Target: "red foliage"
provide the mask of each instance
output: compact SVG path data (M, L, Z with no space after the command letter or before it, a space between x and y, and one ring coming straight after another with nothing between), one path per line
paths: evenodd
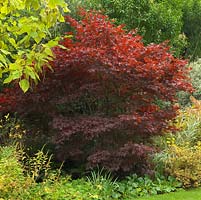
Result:
M53 141L56 145L58 158L69 160L78 160L84 162L88 162L88 166L93 166L96 164L101 164L112 170L130 171L135 170L137 165L143 166L147 166L146 159L148 152L152 152L151 148L141 144L137 144L148 138L154 134L161 134L162 130L167 129L167 121L174 117L177 109L174 105L176 98L176 92L181 90L188 91L192 90L191 84L189 83L188 72L185 61L173 57L165 43L161 44L152 44L145 47L141 40L141 37L134 32L126 33L122 26L117 27L109 21L108 17L96 12L88 12L81 10L82 20L78 22L70 17L66 17L67 22L75 31L75 38L66 37L61 43L67 50L57 47L53 49L55 56L55 60L50 63L55 72L46 71L44 80L40 82L36 88L24 94L17 88L12 88L10 92L7 96L15 100L15 105L12 110L25 115L34 116L32 115L43 116L46 120L50 133L53 127L56 130ZM168 106L161 106L156 102L159 101L168 102Z

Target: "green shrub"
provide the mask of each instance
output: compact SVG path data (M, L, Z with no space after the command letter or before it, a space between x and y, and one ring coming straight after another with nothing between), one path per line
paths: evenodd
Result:
M186 0L184 1L183 16L183 31L187 37L188 39L188 44L186 54L189 55L190 55L191 60L196 58L201 57L201 1L199 0Z
M48 152L44 153L43 147L42 149L37 152L32 156L30 156L26 154L24 154L24 167L26 174L27 175L32 178L32 180L36 181L40 180L40 181L48 178L51 167L51 156L48 155Z
M29 188L26 192L21 195L21 199L31 199L29 200L35 199L40 200L44 199L53 200L63 199L68 200L91 200L100 199L97 193L93 188L93 187L90 183L83 179L79 179L74 181L72 181L67 178L64 178L54 182L53 183L49 182L39 183Z
M201 68L201 59L199 59L195 61L191 63L190 63L189 67L191 68L190 75L191 81L192 79L192 84L195 89L195 90L192 94L184 92L179 92L178 95L179 103L183 106L189 106L191 104L190 99L190 95L193 95L196 99L201 100Z
M106 173L106 175L103 170L96 172L92 172L91 178L89 180L90 182L93 186L94 191L98 191L98 195L100 200L114 199L125 200L129 199L134 199L138 197L147 196L157 194L168 193L176 190L181 187L181 183L171 176L165 177L159 174L155 174L151 179L147 174L143 177L139 177L135 174L126 177L125 179L117 181L117 179L113 179L110 174Z
M1 117L0 120L0 142L1 146L3 144L13 144L13 143L21 141L23 137L26 133L26 131L23 124L20 120L13 116L10 116L9 112L8 114Z
M135 175L128 176L126 180L122 181L119 185L118 191L121 195L122 193L121 199L125 199L123 200L130 199L134 199L138 197L153 195L157 194L168 193L176 190L181 186L180 182L176 181L176 179L170 176L167 178L164 177L164 176L157 174L156 175L154 179L151 179L149 176L139 177L138 176L134 174Z
M0 147L0 196L1 198L12 199L18 199L21 193L22 193L31 185L31 181L32 180L27 177L25 178L23 174L23 170L22 163L21 165L18 161L20 154L16 152L16 147L10 146L7 147Z

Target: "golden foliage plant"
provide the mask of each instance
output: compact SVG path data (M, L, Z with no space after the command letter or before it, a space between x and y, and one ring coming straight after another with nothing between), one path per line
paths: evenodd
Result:
M190 146L187 142L186 146L179 146L175 144L170 144L169 147L168 151L169 155L165 163L166 166L165 169L167 173L175 177L178 181L182 182L184 188L192 187L196 187L201 186L201 143L199 140L196 145L192 146Z
M164 171L170 175L174 176L177 180L182 182L184 188L192 187L196 187L201 186L201 101L197 100L191 95L190 99L192 103L192 106L179 111L177 116L171 123L179 130L175 133L169 133L164 136L159 138L155 138L155 144L160 143L159 147L161 148L161 152L157 153L154 159L156 163L158 169Z

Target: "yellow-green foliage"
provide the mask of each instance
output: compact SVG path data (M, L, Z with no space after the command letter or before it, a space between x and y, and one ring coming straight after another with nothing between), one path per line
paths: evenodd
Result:
M48 155L48 152L46 153L43 152L43 149L42 149L37 152L32 157L28 156L29 155L24 156L24 167L27 175L31 177L34 181L40 178L44 179L47 178L48 178L49 172L51 168L50 163L51 165L50 159L51 161L51 156Z
M14 117L10 117L10 115L8 114L4 116L0 119L0 144L11 144L15 142L18 142L22 140L24 135L26 134L26 131L24 127L23 128L23 123L19 120Z
M0 196L1 198L10 199L11 195L13 198L11 199L17 199L18 195L23 192L26 188L30 186L32 180L27 177L25 178L23 174L23 169L22 165L18 162L18 157L21 155L16 152L16 148L11 146L9 147L0 147Z
M4 81L4 83L9 83L14 80L18 80L21 88L25 93L29 89L31 79L36 83L39 79L39 73L41 73L43 65L48 63L48 61L52 59L53 55L51 49L52 47L57 45L59 39L53 34L51 34L51 29L55 28L59 22L64 22L63 12L69 12L65 0L0 0L0 78L2 78L2 74L6 73L8 76Z
M178 115L174 122L175 125L179 128L185 129L190 125L188 124L192 124L192 121L201 121L201 101L197 100L192 96L190 96L190 100L192 104L192 106L191 107L187 107L184 109L179 111Z
M154 137L154 143L158 143L157 145L161 147L163 149L167 148L167 144L170 144L172 139L173 141L174 139L174 143L180 146L185 146L187 142L191 145L195 145L198 141L201 141L201 101L196 100L192 95L190 98L192 105L192 106L181 109L178 111L177 116L174 120L170 122L170 125L175 127L178 131L175 133L168 133L161 137Z
M6 147L0 147L0 199L3 200L41 200L45 199L50 200L66 199L67 200L87 200L108 199L104 191L103 184L97 185L83 179L80 179L73 181L70 180L69 176L67 176L60 178L57 172L53 172L48 171L48 175L44 181L40 183L35 182L36 175L47 167L46 172L49 168L49 159L45 158L48 156L40 151L32 158L24 158L30 160L30 170L25 173L28 168L24 166L18 161L23 159L24 153L20 150L13 146L8 146ZM46 159L42 162L41 158ZM30 173L31 176L29 176L29 171Z
M192 96L190 97L192 104L192 106L179 110L175 119L170 122L170 125L175 127L178 131L175 133L167 133L162 136L159 136L153 137L153 143L160 148L165 150L172 141L173 139L174 143L180 146L186 145L186 143L190 143L192 145L196 144L199 141L201 141L201 102L197 100L193 97Z
M179 111L178 115L174 121L173 123L175 127L179 129L178 133L174 136L175 140L175 143L181 146L183 144L185 145L186 142L188 142L192 145L196 144L197 142L201 140L201 102L197 100L192 96L191 95L190 99L192 103L192 106L191 106Z
M175 177L179 181L183 183L183 187L196 187L201 186L201 142L198 142L198 144L193 146L189 146L188 142L186 145L182 147L175 144L170 144L168 150L167 148L168 156L168 157L165 163L166 167L165 168L166 172Z
M113 180L110 174L104 174L102 170L97 173L94 172L88 180L82 179L71 180L69 176L60 176L60 169L56 171L49 170L49 162L50 158L47 158L47 154L45 154L41 151L35 154L35 156L31 158L24 157L23 151L13 146L9 146L5 147L0 147L0 200L73 200L111 200L134 199L139 196L144 196L150 194L154 194L175 191L179 183L170 177L167 180L162 177L157 176L157 180L153 181L147 176L145 177L138 177L135 175L128 177L125 181L119 182ZM47 176L39 182L36 181L37 175L45 171L47 172ZM31 164L27 166L23 164L25 162ZM24 162L19 162L19 160L23 160ZM30 170L26 171L29 166Z

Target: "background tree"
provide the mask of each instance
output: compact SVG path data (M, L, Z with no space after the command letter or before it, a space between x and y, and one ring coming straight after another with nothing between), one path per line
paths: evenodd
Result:
M200 42L201 40L200 21L201 0L82 0L84 1L76 0L66 0L67 3L69 1L72 12L72 17L79 17L76 13L79 6L83 7L87 9L92 9L101 10L111 18L109 19L115 19L117 24L125 24L125 27L129 30L138 28L138 33L143 36L143 41L146 45L152 43L159 43L168 40L171 47L171 49L175 56L180 57L187 57L193 60L201 56L201 47Z
M64 12L69 12L67 5L64 0L1 0L0 3L0 78L4 77L4 83L9 83L17 79L21 88L25 93L29 88L31 83L33 82L37 83L39 79L39 75L42 71L43 67L47 67L49 62L53 56L51 48L57 45L59 39L52 29L56 28L60 22L64 22L63 16Z

